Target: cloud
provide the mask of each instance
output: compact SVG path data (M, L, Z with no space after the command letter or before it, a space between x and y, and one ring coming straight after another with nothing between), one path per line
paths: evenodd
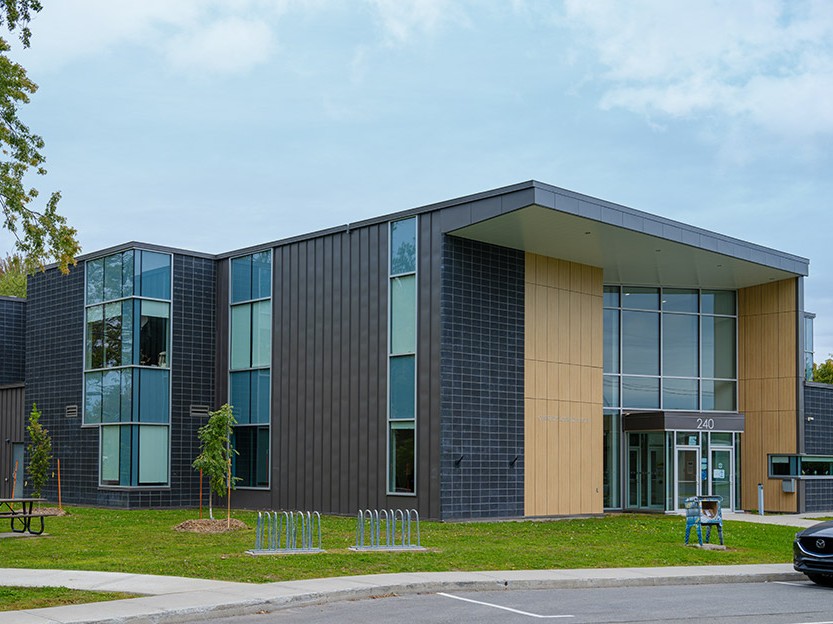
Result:
M159 55L175 69L219 72L244 70L265 61L274 49L272 29L290 6L316 5L321 2L298 0L239 0L228 2L217 0L135 0L114 2L110 0L76 0L51 4L38 14L32 24L33 36L32 47L24 53L23 62L35 71L58 71L66 65L110 52L126 45L139 46Z
M418 37L431 36L443 26L450 23L465 23L467 20L458 3L451 0L368 0L369 4L376 14L382 28L385 45L400 45L410 43Z
M172 66L185 71L198 70L213 73L230 73L244 71L264 62L269 59L275 47L271 28L263 22L232 17L214 21L201 27L184 32L172 38L167 46L167 57Z
M604 108L622 108L657 118L705 119L723 115L734 123L762 129L780 138L803 140L833 133L833 109L828 104L833 94L833 3L818 1L747 0L742 2L702 1L633 0L628 2L565 0L560 22L572 30L603 69L596 82L604 90L599 104Z

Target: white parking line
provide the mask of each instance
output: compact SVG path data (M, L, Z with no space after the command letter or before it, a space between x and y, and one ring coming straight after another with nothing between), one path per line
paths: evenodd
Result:
M812 585L810 585L806 582L791 582L777 581L773 581L773 584L779 584L795 586L806 587L812 587Z
M507 611L535 618L547 619L562 618L571 618L576 616L570 615L543 615L526 612L503 606L471 599L440 592L436 595L438 595L462 601Z

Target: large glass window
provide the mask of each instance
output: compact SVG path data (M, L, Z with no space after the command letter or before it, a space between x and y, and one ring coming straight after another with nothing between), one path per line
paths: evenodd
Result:
M172 259L170 254L140 250L129 250L86 262L85 356L83 425L100 426L100 484L130 487L167 485L169 477L168 455L170 412L170 375L169 370L171 273ZM155 423L152 427L139 426L135 423Z
M139 487L162 486L168 484L169 464L169 426L106 425L101 427L100 451L100 480L103 485L127 487Z
M622 311L622 370L623 374L646 375L659 375L660 365L660 343L659 339L660 317L659 313L631 311Z
M725 411L734 411L737 407L737 326L735 292L731 291L617 286L605 286L603 330L604 372L603 397L605 408Z
M390 223L389 290L389 334L388 419L388 494L415 494L416 418L417 409L416 388L417 299L417 218L412 218Z
M230 259L230 300L229 399L237 423L232 442L237 454L233 461L232 469L240 487L260 488L269 486L270 447L270 432L272 309L272 251L265 251Z

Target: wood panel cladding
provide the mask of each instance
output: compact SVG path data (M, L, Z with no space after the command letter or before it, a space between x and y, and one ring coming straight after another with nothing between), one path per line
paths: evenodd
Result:
M602 513L603 451L602 382L603 350L603 272L598 268L528 253L526 257L525 290L525 516Z
M738 290L738 409L746 415L744 433L741 437L741 478L742 508L757 509L757 484L764 484L765 510L781 512L797 512L798 503L796 494L782 492L781 481L767 479L767 453L797 453L797 390L799 381L797 357L797 338L799 315L796 278Z

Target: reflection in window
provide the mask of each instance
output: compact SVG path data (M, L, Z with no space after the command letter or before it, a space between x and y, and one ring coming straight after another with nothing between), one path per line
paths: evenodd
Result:
M167 367L168 334L169 314L169 304L160 302L143 300L141 304L140 329L140 359L139 364L143 366Z
M235 426L231 443L237 452L232 459L232 469L235 476L240 479L236 484L240 487L269 487L269 426L254 427L250 426Z
M413 422L407 423L390 423L390 442L391 454L389 466L389 486L392 493L415 493L415 480L414 476L415 466L415 434Z

